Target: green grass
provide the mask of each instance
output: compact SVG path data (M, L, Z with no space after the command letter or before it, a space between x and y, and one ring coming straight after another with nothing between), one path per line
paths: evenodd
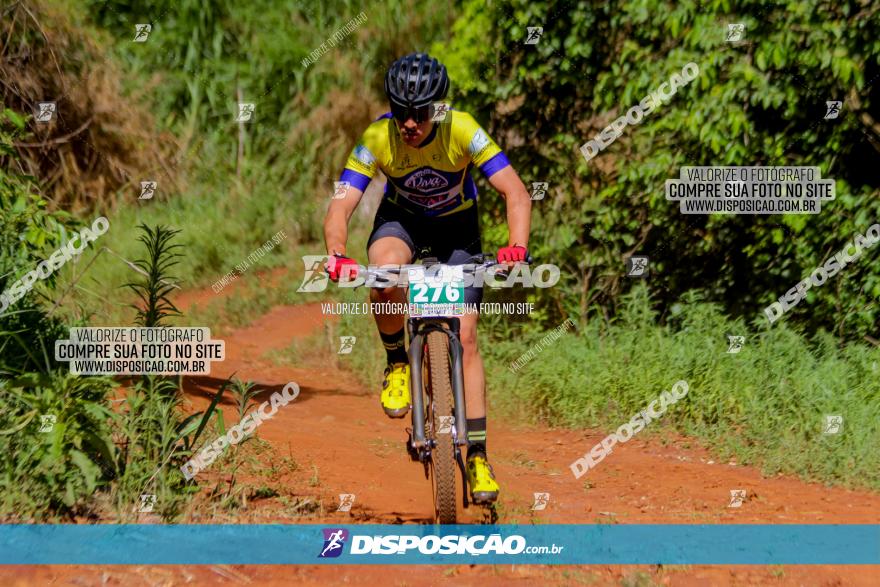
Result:
M94 312L98 320L118 320L126 299L117 289L137 275L123 259L132 260L137 255L138 243L133 237L136 225L143 222L152 225L162 224L181 231L178 241L183 255L176 269L182 288L208 287L246 261L247 257L281 229L287 236L245 270L244 277L269 269L299 262L299 255L293 256L297 243L314 239L318 215L306 206L297 204L280 188L270 189L264 180L257 178L252 186L247 187L227 181L216 180L210 189L197 189L165 201L147 201L124 207L110 217L111 228L94 246L98 249L107 247L78 285L83 287L74 295L88 312ZM259 192L259 197L249 193L251 189ZM108 310L108 297L112 307Z
M695 296L689 296L666 326L658 326L643 288L630 295L619 320L606 327L594 321L564 335L514 374L507 367L542 337L543 333L483 344L490 398L493 408L510 416L575 428L590 427L617 428L681 378L689 383L689 393L640 434L648 434L668 426L707 442L721 458L736 457L738 463L761 466L766 474L785 472L833 484L880 488L880 428L878 424L880 349L859 344L839 348L832 337L823 333L809 339L783 325L749 328L744 322L727 319L714 305L699 302ZM844 416L844 432L839 435L822 435L821 430L825 413ZM729 354L726 334L745 334L745 345L739 354Z
M201 289L211 291L215 283L219 291L233 287L246 290L231 296L216 295L204 305L172 322L179 325L242 327L252 322L276 305L332 300L363 301L367 293L362 287L354 291L331 286L323 293L297 293L304 274L303 256L325 254L323 243L316 240L323 212L312 211L311 221L296 214L296 208L284 194L266 192L259 197L222 198L211 192L156 202L140 209L124 207L110 217L111 229L97 241L80 265L89 263L96 251L106 247L83 276L82 267L65 266L59 273L58 291L68 291L57 313L69 321L88 319L91 325L116 325L130 322L134 314L130 306L131 294L122 285L140 277L126 262L137 258L139 243L133 238L138 224L165 225L181 231L176 240L182 245L180 263L175 269L180 289L169 295L176 302L180 292ZM222 288L216 283L280 230L287 235L266 254L250 263L245 272ZM369 234L369 224L354 217L350 226L349 249L358 262L366 264L365 244ZM280 267L284 273L268 288L263 276ZM261 210L274 206L273 214ZM260 217L269 219L262 223L255 220Z

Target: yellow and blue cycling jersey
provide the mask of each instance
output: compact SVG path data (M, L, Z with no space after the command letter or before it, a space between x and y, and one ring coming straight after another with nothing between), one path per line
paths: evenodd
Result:
M379 169L388 178L383 202L392 203L416 214L428 217L445 216L475 207L478 192L469 171L476 165L487 178L510 164L500 148L477 123L472 116L464 112L449 110L444 122L434 124L431 133L419 147L411 147L404 143L390 113L383 115L369 126L349 157L339 181L349 181L353 187L364 190Z

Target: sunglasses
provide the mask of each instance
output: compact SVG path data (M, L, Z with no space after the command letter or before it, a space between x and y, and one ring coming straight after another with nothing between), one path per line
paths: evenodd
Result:
M403 122L411 118L417 123L419 124L428 120L431 116L432 105L428 105L417 108L409 108L392 104L391 107L392 116L398 121Z

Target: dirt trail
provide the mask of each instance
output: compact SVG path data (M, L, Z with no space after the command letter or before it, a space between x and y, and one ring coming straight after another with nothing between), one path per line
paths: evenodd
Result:
M503 492L497 509L500 523L831 523L877 523L880 518L880 494L831 488L786 477L765 478L754 468L717 462L691 438L636 439L616 448L600 465L578 481L571 475L569 464L608 434L602 430L579 431L512 425L490 416L488 433L489 453ZM252 502L246 514L218 521L265 523L426 523L432 514L431 490L420 465L410 461L404 449L406 421L386 419L378 403L378 372L376 389L365 389L349 375L338 376L334 368L314 369L275 364L265 354L288 346L293 338L322 331L323 318L318 304L277 307L249 326L226 334L227 361L215 363L210 377L185 379L188 410L204 410L220 381L235 373L238 379L255 381L264 391L259 400L293 380L302 388L299 397L258 428L258 435L272 446L276 460L289 455L300 465L298 471L282 478L292 494L311 497L322 504L322 510L307 517L292 518L273 497ZM203 567L32 567L9 576L8 585L20 580L85 585L252 584L256 585L329 584L387 585L438 584L455 581L459 585L559 584L770 585L876 585L880 580L878 567L787 566L783 567L724 567L694 566L672 567L605 566L544 568L521 566L500 568L461 565L453 567L354 566L338 567L225 566ZM350 513L336 512L339 493L354 493L357 498ZM479 523L488 517L484 509L472 508L462 513L462 523ZM747 489L748 499L738 508L729 508L731 489ZM531 511L536 491L551 494L545 510ZM233 404L222 404L227 425L237 421ZM359 343L373 340L366 332Z
M714 462L711 454L699 448L683 448L697 444L693 439L678 437L664 447L659 440L634 439L619 447L585 477L575 481L568 465L607 435L605 430L584 431L516 426L490 418L488 434L490 458L504 489L500 523L529 522L532 517L550 523L599 523L614 518L621 522L648 523L730 522L735 523L866 523L880 519L880 494L829 488L787 477L763 478L756 469ZM332 367L322 371L275 365L263 355L269 351L287 346L294 337L319 331L323 318L318 304L277 307L256 322L227 336L228 359L214 367L210 380L189 380L188 391L194 409L204 409L217 382L231 375L255 382L269 393L294 380L302 387L300 397L259 429L259 436L278 448L290 445L293 456L319 468L321 485L335 501L338 493L356 493L355 518L376 523L429 522L432 508L429 483L423 477L421 465L410 461L403 448L409 419L391 420L383 415L378 400L379 372L375 389L365 389L349 377L340 377ZM531 513L534 492L550 492L550 502L544 511ZM740 508L729 508L731 489L747 489L749 497ZM481 522L483 510L466 510L464 522ZM234 421L232 405L226 405L227 422ZM334 515L327 520L343 519Z

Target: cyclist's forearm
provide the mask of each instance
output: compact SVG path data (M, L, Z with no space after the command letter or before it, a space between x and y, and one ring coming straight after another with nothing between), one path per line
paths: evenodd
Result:
M521 191L516 189L511 193L505 195L507 210L507 219L509 230L509 246L517 245L522 246L527 248L528 244L530 224L531 201L528 193L523 186Z
M519 176L510 165L494 174L489 178L490 184L503 195L506 202L509 233L509 246L517 245L527 247L530 225L531 200L529 194Z
M326 249L328 254L345 254L348 231L347 225L348 219L343 210L329 210L324 223L324 237Z
M324 231L325 243L328 254L345 254L348 231L348 223L363 194L361 190L349 185L343 198L339 199L334 198L330 204L324 222Z

